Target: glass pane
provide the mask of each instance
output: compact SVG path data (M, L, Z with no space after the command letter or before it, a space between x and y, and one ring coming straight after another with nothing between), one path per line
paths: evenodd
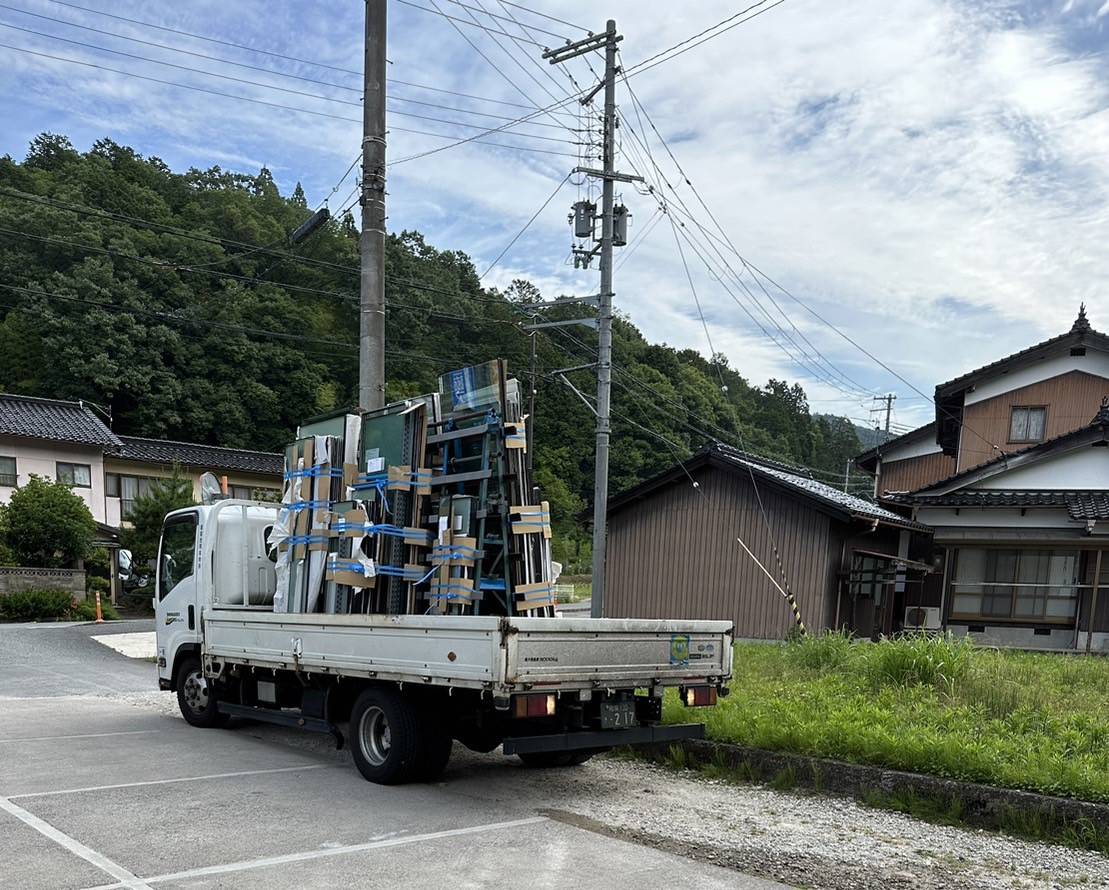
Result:
M176 586L186 579L192 576L195 547L195 515L175 519L165 525L163 532L159 568L159 598L163 598L173 591Z
M91 487L91 467L87 465L80 465L78 464L73 466L73 470L74 484L83 487Z
M956 572L956 581L961 585L979 583L985 580L986 564L986 551L981 549L967 549L961 548L957 551Z
M127 500L133 500L138 496L139 490L139 481L136 477L122 476L120 480L121 497Z
M1028 410L1024 408L1012 408L1011 422L1010 441L1022 441L1027 439L1028 427Z
M1046 408L1032 408L1027 410L1028 422L1027 439L1034 441L1041 441L1044 437L1045 416L1046 412Z
M11 487L16 486L17 480L16 459L13 457L0 457L0 485Z
M952 610L954 614L961 615L977 615L981 614L981 602L982 598L980 593L960 593L955 594Z
M119 474L111 473L105 474L105 492L107 497L120 497L120 479Z

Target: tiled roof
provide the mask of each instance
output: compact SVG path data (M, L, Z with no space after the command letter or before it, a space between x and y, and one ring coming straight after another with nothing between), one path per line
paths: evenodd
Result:
M936 395L939 396L961 391L982 375L1000 370L1012 364L1018 363L1041 350L1049 350L1066 345L1089 344L1096 345L1109 350L1109 336L1093 329L1087 319L1084 304L1071 328L1062 334L1036 344L940 384L936 388Z
M881 443L856 456L854 460L857 465L886 453L898 445L924 437L928 435L934 436L935 430L935 425L934 421L894 437L892 437Z
M281 453L262 452L165 440L121 436L122 450L118 457L122 459L167 465L176 463L185 466L211 470L228 470L274 476L282 476L284 458Z
M1095 519L1100 520L1109 519L1109 491L1085 490L1031 490L1027 491L1009 490L1000 490L980 491L958 491L943 495L927 496L910 496L888 499L894 502L900 501L919 506L1024 508L1029 507L1066 507L1070 518L1078 520Z
M56 400L9 394L0 394L0 434L55 441L68 442L112 450L120 446L120 441L111 431L91 410L81 402Z
M870 501L848 494L812 478L793 468L760 459L730 447L718 444L712 447L712 452L730 462L747 468L765 477L769 477L790 486L830 507L854 517L873 519L906 527L927 528L922 525Z

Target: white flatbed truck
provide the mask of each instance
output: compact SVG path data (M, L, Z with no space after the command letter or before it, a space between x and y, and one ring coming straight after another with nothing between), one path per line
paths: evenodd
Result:
M277 515L277 505L235 500L173 511L165 520L158 556L155 597L159 686L176 692L183 717L195 727L216 727L236 716L331 733L341 747L346 723L354 761L365 779L384 784L433 779L445 768L454 738L473 750L488 752L499 746L531 766L574 765L615 746L658 743L703 735L703 724L661 725L663 691L676 686L686 706L709 706L726 693L732 666L731 622L490 616L293 614L272 611L276 579L265 541Z

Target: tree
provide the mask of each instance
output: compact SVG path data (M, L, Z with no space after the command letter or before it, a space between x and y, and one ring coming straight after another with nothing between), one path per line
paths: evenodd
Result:
M148 493L135 498L129 519L132 527L123 530L120 543L131 551L136 565L147 565L156 559L161 530L166 515L173 510L194 505L192 482L183 475L179 467L175 465L170 476L152 483Z
M32 475L27 484L15 490L4 512L4 533L6 542L18 563L26 566L51 568L70 567L89 554L97 526L84 500L63 483L54 482Z

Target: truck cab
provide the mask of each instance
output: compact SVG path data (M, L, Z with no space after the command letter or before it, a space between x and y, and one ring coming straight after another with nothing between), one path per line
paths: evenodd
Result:
M241 500L225 500L212 505L195 506L171 512L164 521L155 570L154 606L157 634L157 661L161 689L175 688L175 673L184 658L191 655L199 661L202 641L201 617L204 607L215 602L227 608L236 606L262 608L271 611L276 583L275 566L267 551L266 537L277 518L277 505ZM210 537L212 546L205 552L205 537Z

